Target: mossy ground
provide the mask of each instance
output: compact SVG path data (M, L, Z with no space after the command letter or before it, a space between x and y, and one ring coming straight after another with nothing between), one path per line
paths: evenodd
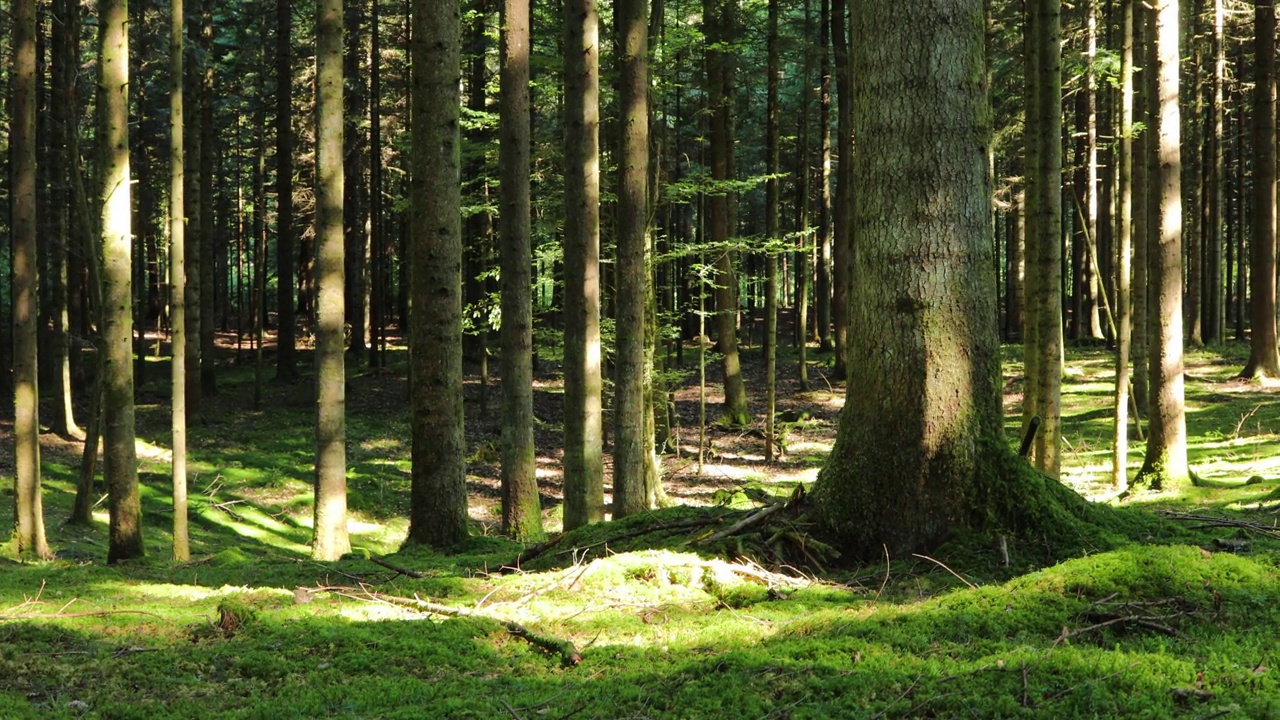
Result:
M230 369L193 432L192 563L168 562L167 428L163 393L145 392L139 427L148 560L119 566L104 566L105 529L62 527L74 478L74 446L46 446L46 513L58 561L18 565L0 557L0 718L313 717L372 718L471 717L566 718L1279 717L1280 540L1256 531L1224 553L1214 541L1240 540L1238 530L1161 520L1150 509L1222 514L1268 526L1280 506L1280 411L1268 389L1230 380L1244 358L1234 346L1189 357L1188 418L1193 468L1206 482L1179 494L1132 496L1097 533L1012 538L1006 567L995 537L959 537L931 554L843 568L798 587L758 582L715 560L715 552L687 543L701 528L639 534L750 505L754 489L781 495L812 476L832 433L838 391L798 396L816 418L792 438L790 462L777 472L759 462L748 435L722 434L700 477L687 456L669 463L673 495L690 504L576 533L514 573L496 573L522 549L486 531L493 514L483 474L486 434L472 436L475 537L449 554L397 549L406 529L408 448L399 372L351 377L350 481L354 554L335 564L308 560L312 406L306 386L269 387L263 413L248 412L248 371ZM1095 498L1108 496L1110 368L1104 352L1072 353L1065 390L1066 484ZM508 632L501 620L574 643L582 658L576 666ZM393 600L416 597L487 616L444 619ZM1018 366L1013 356L1006 364L1013 433ZM423 575L412 579L371 562L375 555ZM9 516L12 497L6 476L0 516ZM555 419L544 414L540 434L555 438ZM543 501L553 524L555 479ZM1130 472L1140 464L1141 443L1134 443ZM553 441L539 465L554 467Z

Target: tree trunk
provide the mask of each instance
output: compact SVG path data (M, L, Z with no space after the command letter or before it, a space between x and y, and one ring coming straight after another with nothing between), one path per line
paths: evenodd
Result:
M344 324L344 287L345 283L343 218L344 214L343 141L343 0L319 0L316 9L316 193L317 317L315 358L317 382L315 509L312 555L317 560L332 561L351 551L347 525Z
M413 433L412 496L409 541L444 549L467 536L466 454L462 373L462 317L461 274L462 258L459 135L460 16L458 3L445 0L415 0L412 6L412 114L417 119L412 128L411 206L413 211L410 336L411 376L410 389Z
M565 134L565 222L564 255L565 268L564 339L565 348L564 495L563 527L567 530L603 520L603 458L599 259L600 255L599 98L599 38L596 0L567 0L564 7L566 29L564 63L566 129Z
M99 5L100 62L99 67L99 145L102 161L102 282L103 322L104 478L108 493L109 529L108 563L143 557L142 521L136 462L133 371L131 265L131 222L128 117L128 33L127 0L103 0Z
M543 534L536 471L532 399L532 331L530 153L530 0L505 0L501 38L500 112L501 236L501 371L503 406L501 465L503 532L523 543L537 538Z
M276 119L277 226L277 317L278 327L276 381L288 383L298 379L295 348L295 306L293 293L295 276L293 214L293 140L291 124L292 110L292 0L276 0Z
M200 44L202 57L199 99L200 117L199 127L201 134L199 162L199 244L192 251L193 256L198 251L199 287L199 336L200 354L199 377L201 397L214 395L217 391L215 342L216 300L220 291L215 283L215 262L226 254L218 246L218 237L215 233L214 200L215 149L213 140L219 132L214 123L213 103L214 85L213 0L201 0Z
M49 156L52 169L48 174L53 178L51 216L54 240L49 245L49 272L45 280L49 288L52 315L51 366L53 370L54 414L50 428L56 433L65 437L81 434L74 419L69 317L68 268L69 247L72 235L69 220L71 200L70 177L69 133L78 132L77 107L68 100L74 97L74 85L78 63L74 53L77 43L70 35L71 25L66 0L55 0L53 13L51 113L55 148Z
M1132 375L1134 404L1139 415L1145 415L1148 410L1148 372L1149 368L1147 348L1148 296L1148 254L1151 216L1149 199L1152 194L1148 160L1152 129L1150 109L1151 85L1148 81L1154 73L1144 72L1138 74L1134 100L1134 123L1143 125L1143 129L1136 133L1133 143L1133 194L1132 201L1133 229L1132 233L1133 251L1131 299L1133 308L1131 336ZM1134 43L1135 65L1149 67L1150 12L1144 4L1134 7Z
M854 9L853 64L859 68L853 130L865 146L877 150L856 155L852 178L862 194L851 223L858 242L850 322L850 377L837 442L814 487L813 500L820 520L858 555L898 554L926 549L982 514L977 501L997 475L985 467L1010 454L1001 439L999 348L990 275L992 260L988 232L989 184L984 140L990 132L983 72L983 6L981 0L945 0L933 3L856 3ZM952 200L937 204L938 191Z
M766 182L766 267L764 350L766 370L765 462L771 462L776 458L775 449L776 366L777 342L778 255L774 244L780 244L780 182L778 175L781 171L780 155L779 100L779 73L778 0L769 0L767 45L766 172L771 176Z
M740 426L749 424L750 416L738 349L738 288L730 239L733 234L731 191L722 184L714 189L707 199L707 233L715 258L717 352L721 353L724 375L724 410L721 420L727 424ZM731 115L731 98L726 90L732 86L733 64L726 46L733 36L731 0L704 0L706 44L707 92L710 116L710 169L712 182L725 183L733 179L733 142Z
M187 475L186 354L186 332L185 289L186 283L184 193L185 188L184 89L184 0L171 0L170 32L170 169L169 218L169 311L172 330L171 343L172 462L171 467L174 512L172 549L174 561L185 562L190 558L187 515Z
M13 372L15 387L15 497L14 501L17 553L22 557L49 558L51 554L46 541L42 509L37 368L38 356L37 221L36 0L16 0L12 7L13 97L11 125L12 191L11 215L13 284Z
M203 219L204 205L200 198L205 187L200 178L204 168L202 160L202 146L212 142L212 137L206 138L201 126L204 119L201 102L204 91L202 64L209 60L203 53L191 53L196 61L187 65L184 77L186 97L194 111L184 115L186 126L184 132L186 157L191 159L193 172L185 173L184 203L186 220L185 231L185 271L191 282L184 283L185 331L185 364L188 369L185 379L187 412L198 416L201 410L202 393L201 374L203 345L201 341L203 319L202 244L208 240L202 235L205 229ZM202 21L188 25L189 41L193 47L202 47L201 33Z
M1190 482L1187 458L1183 376L1182 278L1181 274L1182 234L1179 85L1178 0L1165 0L1156 13L1157 87L1154 132L1159 171L1152 178L1152 200L1159 210L1154 244L1150 249L1151 316L1149 320L1151 405L1148 444L1143 466L1135 482L1145 482L1158 489L1174 489Z
M1035 156L1036 164L1028 166L1028 286L1034 292L1027 320L1036 326L1028 332L1027 359L1030 406L1041 421L1033 449L1036 466L1054 479L1060 473L1062 348L1061 251L1062 196L1057 179L1062 173L1061 126L1061 0L1033 0L1029 4L1030 14L1029 51L1035 54L1028 122L1029 157Z
M837 99L836 176L833 204L834 238L832 260L833 272L832 312L835 359L832 374L839 380L847 377L848 349L849 299L852 280L849 267L850 256L856 243L856 237L852 232L850 220L853 198L851 175L853 148L853 131L851 124L852 69L850 62L848 26L845 21L846 0L832 0L831 35L833 41Z
M1250 341L1250 357L1240 377L1253 379L1280 379L1280 353L1277 349L1276 290L1276 199L1276 75L1275 42L1276 21L1274 0L1258 0L1255 4L1255 91L1252 116L1253 158L1252 186L1254 195L1250 249L1251 282L1250 293L1251 326Z
M1117 200L1119 219L1117 236L1116 276L1116 366L1113 426L1113 450L1112 479L1114 487L1124 489L1127 483L1129 387L1130 381L1130 352L1132 328L1131 284L1133 152L1133 120L1134 0L1122 0L1121 85L1121 106L1118 151L1117 155L1119 191Z
M813 99L812 79L814 70L813 25L811 0L804 0L804 59L798 133L799 148L796 154L796 209L797 251L795 255L796 269L795 304L796 310L795 337L798 353L798 378L800 391L810 390L808 371L808 332L810 307L809 296L811 270L809 261L812 254L811 246L816 238L809 225L812 182L811 173L812 165L811 161L810 110Z
M818 126L819 130L819 196L816 249L815 303L816 307L817 336L820 352L831 351L831 283L830 276L832 195L831 190L831 143L830 120L831 93L830 26L830 0L820 0L820 92Z
M645 0L622 0L614 4L617 13L620 111L623 122L620 153L621 175L617 208L616 345L614 408L615 436L613 490L613 517L618 518L648 510L645 479L647 464L646 451L651 451L644 415L645 329L647 272L646 266L649 142L648 133L648 108L647 17Z
M1224 87L1226 79L1225 46L1224 39L1225 21L1224 0L1215 0L1214 27L1212 45L1214 59L1208 140L1208 176L1205 220L1206 294L1203 313L1202 330L1204 342L1209 345L1220 344L1224 339L1224 285L1223 281L1224 205L1225 169L1223 155L1224 125Z

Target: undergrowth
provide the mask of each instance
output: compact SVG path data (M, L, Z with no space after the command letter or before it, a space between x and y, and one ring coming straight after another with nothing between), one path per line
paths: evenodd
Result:
M423 718L902 718L913 717L1280 718L1274 637L1280 633L1280 535L1268 529L1277 510L1274 415L1265 389L1230 384L1220 355L1194 356L1188 419L1197 471L1214 482L1179 495L1142 495L1104 509L1083 503L1061 483L1043 483L1041 491L1059 514L1038 532L999 531L958 535L933 552L858 564L841 558L801 569L776 562L770 541L806 529L802 508L767 528L709 542L709 535L792 493L794 482L779 482L753 501L729 490L723 505L679 506L575 531L534 552L487 533L480 516L472 538L445 555L414 547L399 551L407 489L403 424L356 416L352 424L353 554L334 564L308 560L309 404L296 387L273 388L269 414L240 411L246 386L224 388L225 413L194 429L193 562L167 562L167 464L162 454L143 455L148 561L104 566L105 529L64 527L55 520L68 509L75 465L55 452L46 455L46 509L58 561L22 565L0 557L0 718ZM1106 450L1105 355L1088 352L1072 359L1067 390L1067 482L1086 493L1103 487L1092 470ZM160 407L142 408L143 437L156 448L166 443ZM10 513L11 493L0 494L0 516Z

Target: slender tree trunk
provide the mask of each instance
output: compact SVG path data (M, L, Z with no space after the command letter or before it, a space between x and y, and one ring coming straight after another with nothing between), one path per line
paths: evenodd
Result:
M1061 252L1062 195L1057 180L1061 175L1061 4L1061 0L1033 0L1029 4L1031 16L1030 50L1035 54L1030 116L1034 115L1034 131L1029 136L1038 165L1030 166L1029 205L1032 212L1028 219L1028 275L1035 275L1028 285L1034 289L1034 331L1027 334L1033 341L1028 347L1028 392L1033 398L1031 406L1042 421L1033 446L1036 466L1055 479L1060 472L1062 347Z
M813 97L812 79L814 70L813 25L811 0L804 0L804 58L801 103L798 132L799 147L796 160L796 212L797 250L795 254L796 270L795 304L796 308L795 340L798 352L798 380L801 391L809 391L808 360L809 290L811 272L809 260L812 254L810 248L815 238L809 228L812 179L810 113Z
M569 0L564 3L566 33L564 70L566 115L565 142L565 319L564 528L568 530L602 520L604 511L599 258L600 254L599 97L599 33L595 0Z
M187 429L186 402L186 333L185 288L186 284L184 194L185 184L184 93L184 0L171 0L170 32L170 162L169 225L169 265L171 341L172 462L171 466L173 493L173 559L180 562L189 560L186 433Z
M648 50L646 0L621 0L615 3L618 33L620 110L623 122L620 153L621 173L617 208L616 345L614 408L615 437L613 491L613 517L619 518L649 509L645 489L646 451L651 451L644 415L645 315L647 275L646 266L649 141L648 134Z
M1252 117L1253 143L1252 184L1254 196L1250 250L1251 279L1250 296L1251 321L1250 357L1240 377L1280 379L1280 353L1277 348L1276 293L1276 198L1276 70L1275 47L1276 18L1274 0L1258 0L1255 4L1255 92Z
M369 325L370 323L368 365L372 368L385 366L386 309L387 293L386 246L382 197L383 156L381 89L381 25L380 0L370 0L370 91L369 114L370 121L369 228L370 260Z
M203 293L205 289L202 282L202 245L209 240L203 236L205 228L203 214L206 209L200 197L205 187L200 177L204 170L202 146L212 143L212 138L205 135L201 126L204 119L201 96L204 92L202 65L209 60L202 51L191 53L196 62L186 64L184 79L186 100L191 106L193 111L184 115L186 126L184 132L186 157L191 159L193 172L185 173L184 204L186 221L185 226L185 275L192 281L184 283L185 333L185 366L190 369L185 378L187 412L198 416L201 410L202 392L201 373L202 363ZM203 18L201 14L201 21L188 24L189 42L193 48L204 48L201 33Z
M131 264L131 223L128 116L128 31L127 0L102 0L99 5L100 62L99 67L99 145L102 161L102 276L104 372L104 478L107 488L110 519L108 557L109 564L142 556L144 552L140 498L136 465L133 374Z
M816 244L816 264L815 295L817 334L820 352L830 351L832 347L831 334L831 281L830 274L832 197L831 188L831 165L832 159L830 121L831 93L830 24L830 0L820 0L820 95L818 124L820 137L819 141L820 189L818 212L818 230Z
M530 0L505 0L501 37L500 112L501 235L502 385L503 407L501 476L503 492L503 531L517 541L527 542L543 534L536 471L532 400L532 331L530 153Z
M459 136L460 16L458 2L447 0L413 0L411 110L416 119L412 131L411 205L413 213L410 328L411 380L410 384L413 433L412 496L409 541L444 548L463 540L467 536L466 453L462 383L462 312L461 279L462 257Z
M780 156L779 99L779 73L778 0L770 0L768 5L767 66L766 172L771 176L766 182L766 234L769 245L766 250L765 328L763 345L766 367L766 399L765 462L772 462L776 456L775 444L776 368L777 341L778 257L774 244L780 242L780 203L781 199L779 174L781 170Z
M724 373L724 410L721 420L731 425L747 425L751 420L738 350L737 324L739 303L737 278L734 269L734 254L729 242L734 228L731 197L732 191L721 185L707 199L708 240L714 249L716 272L716 305L717 351L721 354ZM733 143L730 98L726 90L732 86L733 64L726 46L732 35L731 0L704 0L708 97L710 116L710 169L713 182L725 183L733 178Z
M835 358L833 373L836 378L844 380L847 374L849 303L851 279L849 270L850 256L856 243L856 237L852 234L850 221L853 199L851 172L853 151L852 108L852 70L849 59L848 28L845 18L846 0L832 0L832 12L831 23L837 91L836 181L833 204L834 238L832 258L833 274L832 310Z
M368 156L363 127L366 116L367 91L360 61L365 47L363 29L365 10L364 0L346 2L345 14L346 34L344 61L347 92L345 96L344 162L345 168L344 229L347 284L344 290L345 315L349 326L350 341L348 350L353 362L362 362L367 348L366 341L367 320L366 301L368 281L366 259L369 249L369 238L367 233L365 161Z
M298 377L295 348L295 305L293 292L295 277L293 214L293 138L291 125L292 109L292 0L276 0L276 119L277 229L277 307L278 329L276 378L281 382L294 382Z
M213 0L201 0L200 44L202 56L199 97L201 142L199 159L200 167L199 178L200 190L198 195L200 228L198 246L192 249L192 256L198 251L199 287L199 336L200 354L199 377L201 397L213 395L217 392L215 343L216 301L220 291L215 283L216 277L215 264L224 254L218 246L219 237L215 233L214 190L214 175L216 171L216 161L214 141L219 132L214 123L213 101L214 96Z
M1137 480L1161 489L1174 489L1190 481L1187 459L1183 377L1182 286L1181 264L1182 254L1181 148L1180 143L1178 11L1178 0L1165 0L1156 12L1157 86L1154 141L1158 158L1158 171L1152 179L1153 201L1159 210L1156 240L1150 251L1151 314L1149 320L1151 401L1150 428L1145 459Z
M315 492L315 510L312 555L317 560L334 561L351 550L347 525L344 323L344 278L343 77L343 0L318 0L316 22L317 101L316 108L316 206L317 302L316 357L317 393Z
M1130 351L1132 328L1131 286L1133 151L1133 120L1134 0L1121 0L1122 12L1121 73L1121 106L1118 154L1119 176L1116 278L1116 368L1114 405L1112 482L1115 487L1122 489L1127 485L1129 388L1130 382Z
M13 5L12 78L13 101L11 121L12 197L11 213L13 280L13 372L15 387L15 502L17 553L22 557L51 558L45 535L42 504L38 404L38 354L37 221L36 0L15 0Z
M1209 345L1220 344L1224 338L1224 286L1223 282L1224 206L1225 167L1223 156L1224 122L1224 87L1226 79L1225 46L1224 40L1225 22L1224 0L1214 0L1214 26L1212 44L1214 63L1208 144L1208 184L1207 188L1205 229L1207 283L1202 325L1204 342Z
M1148 408L1148 372L1149 368L1147 348L1148 268L1148 254L1151 216L1149 199L1151 186L1148 161L1150 141L1152 135L1150 109L1150 84L1148 80L1154 73L1143 72L1138 74L1134 92L1134 123L1143 125L1143 129L1135 133L1132 148L1133 169L1132 230L1133 251L1131 296L1133 309L1131 335L1132 376L1134 404L1138 415L1146 415ZM1149 12L1144 4L1134 7L1134 45L1135 65L1150 66L1149 53Z
M50 428L61 436L78 436L81 431L76 425L73 406L68 279L68 260L71 231L69 223L71 196L69 179L70 175L69 134L78 131L75 106L65 100L74 93L67 87L74 83L78 64L73 51L77 44L69 35L70 24L67 0L55 0L53 10L51 113L54 150L49 154L52 183L48 223L53 228L53 241L49 243L49 273L45 279L51 300L52 328L51 348L53 357L49 364L53 368L54 413Z

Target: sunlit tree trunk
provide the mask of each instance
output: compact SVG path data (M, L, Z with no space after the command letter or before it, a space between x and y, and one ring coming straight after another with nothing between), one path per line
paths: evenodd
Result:
M412 32L412 156L410 199L413 216L411 246L410 387L413 436L412 493L409 541L444 548L463 540L467 536L466 454L462 382L462 315L461 274L462 258L459 136L460 14L455 0L415 0L411 6Z
M1151 232L1149 153L1152 135L1150 108L1151 85L1148 81L1155 73L1141 71L1136 78L1134 90L1134 123L1143 125L1143 129L1135 132L1132 148L1133 169L1132 228L1133 253L1131 298L1133 311L1131 334L1132 378L1134 404L1139 415L1145 415L1148 409L1148 374L1149 368L1147 348L1148 288L1148 251ZM1145 4L1137 4L1134 9L1134 46L1135 66L1150 67L1149 49L1150 12Z
M565 317L564 528L568 530L603 519L603 450L600 309L599 40L596 0L569 0L564 5L566 30L564 64L566 118L565 143Z
M361 66L361 59L365 52L365 36L363 32L366 0L348 0L345 11L346 37L344 64L348 91L345 97L344 163L345 169L344 227L347 284L345 291L345 313L349 327L349 353L354 363L362 361L367 348L366 339L368 320L366 300L368 283L366 258L369 253L365 169L369 153L365 141L366 106L367 102L366 75Z
M812 492L819 518L856 554L904 553L928 548L975 517L974 502L990 471L983 467L1010 452L1003 444L1000 407L999 352L988 236L989 182L985 142L990 132L983 57L983 3L979 0L941 0L929 3L856 3L854 9L853 63L860 70L854 98L854 131L862 144L877 151L856 154L852 177L861 194L851 223L858 242L850 322L850 377L836 445ZM938 192L951 200L937 203Z
M187 518L186 376L185 287L186 283L184 194L185 186L184 93L184 0L171 0L170 32L170 162L169 225L169 311L172 330L171 345L172 430L173 540L172 547L174 559L181 562L189 560L189 546Z
M318 0L316 22L317 101L316 110L316 206L317 300L316 357L317 393L315 483L315 509L312 555L317 560L334 560L351 551L347 525L344 326L344 248L343 219L344 212L343 143L343 27L342 0Z
M1221 343L1224 338L1224 285L1223 280L1224 208L1225 169L1223 152L1224 132L1224 90L1226 71L1224 33L1225 23L1224 0L1214 0L1214 26L1212 44L1214 71L1212 78L1212 89L1207 173L1208 177L1205 219L1206 267L1206 295L1203 312L1202 329L1204 342L1211 345Z
M820 60L819 66L820 90L818 124L819 136L819 194L816 248L816 263L815 294L817 333L820 351L825 352L831 350L831 281L830 277L832 196L831 189L831 164L832 160L830 123L831 89L832 84L830 50L830 0L820 0L820 40L819 44Z
M127 0L103 0L99 5L99 146L102 163L101 184L103 203L101 211L103 334L104 481L108 489L109 525L108 563L141 557L144 553L141 510L136 463L132 337L131 246L131 221L128 115L128 23Z
M533 435L532 380L532 333L530 153L530 0L505 0L501 38L500 112L501 236L501 357L502 405L501 466L503 531L517 541L529 541L543 535L536 472L536 452Z
M1182 309L1182 224L1179 85L1178 0L1165 0L1156 11L1157 87L1154 132L1159 170L1152 178L1152 201L1159 209L1155 240L1149 254L1152 316L1149 320L1151 402L1148 444L1143 466L1136 480L1160 489L1171 489L1189 483L1184 402Z
M41 558L50 557L44 529L41 490L37 367L38 343L37 243L36 32L36 0L16 0L11 8L13 24L12 53L12 109L10 133L12 168L12 197L11 214L13 279L13 371L15 391L15 416L14 435L16 548L19 556Z

